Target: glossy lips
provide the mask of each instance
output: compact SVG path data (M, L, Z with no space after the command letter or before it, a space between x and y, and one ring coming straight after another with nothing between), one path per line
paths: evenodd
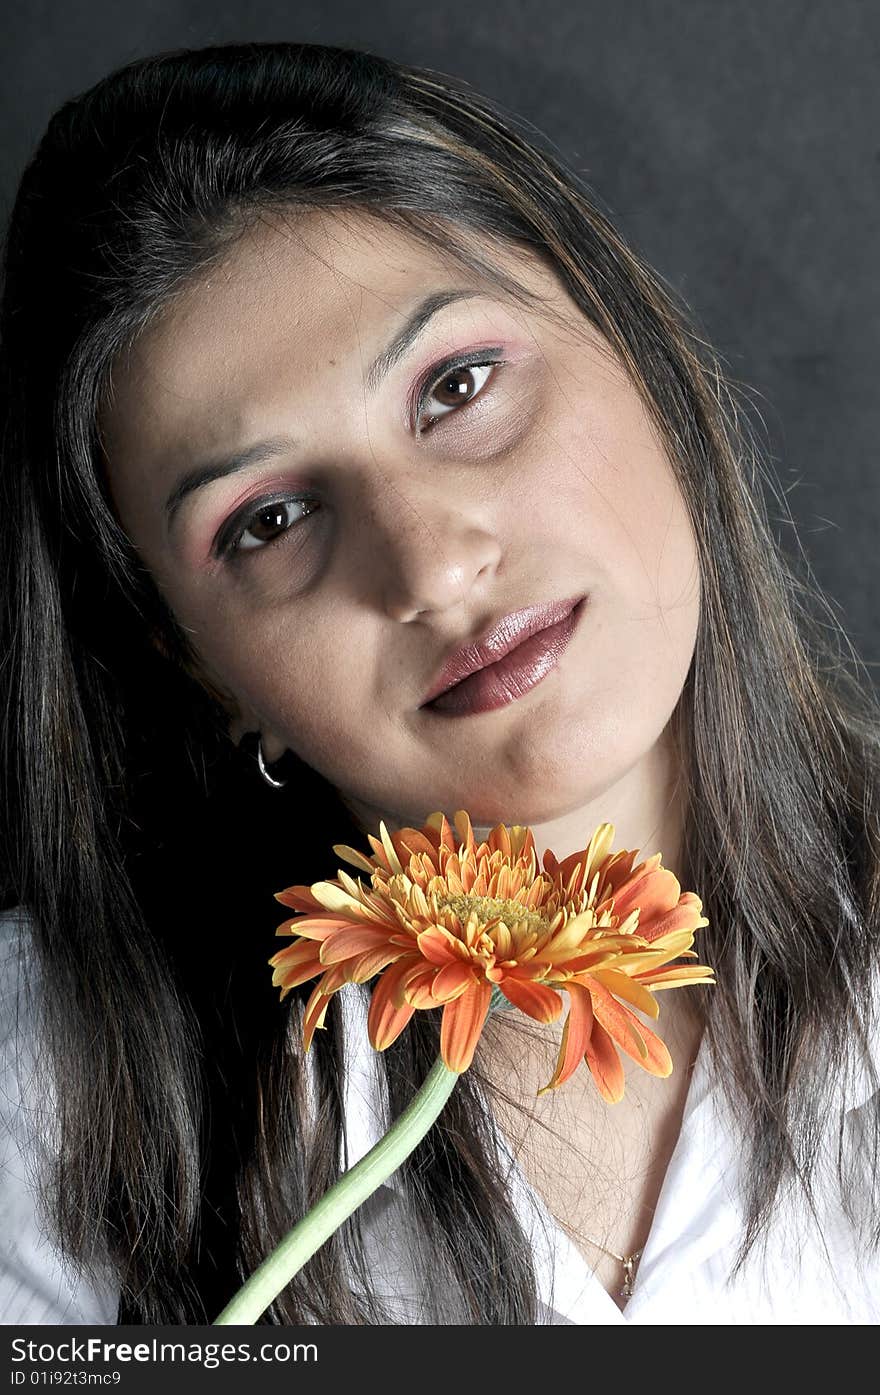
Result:
M554 668L572 635L584 608L586 598L582 596L516 612L506 617L477 644L463 647L451 655L423 704L436 712L457 715L491 710L515 700L535 686Z

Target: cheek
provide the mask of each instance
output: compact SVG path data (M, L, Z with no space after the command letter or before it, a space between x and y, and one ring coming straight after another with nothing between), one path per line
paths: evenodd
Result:
M201 628L199 648L218 676L255 717L283 735L287 745L304 761L336 784L347 785L350 773L377 761L375 731L382 722L383 712L375 710L376 701L366 676L370 671L369 654L352 646L353 622L337 625L325 614L312 622L299 611L295 621L255 625L253 616L234 618L226 614L222 623ZM383 730L383 742L390 734Z
M692 611L699 603L698 555L690 517L676 479L639 398L628 386L624 389L612 382L602 395L579 398L565 425L554 434L559 458L557 510L568 519L572 543L591 557L614 596L636 610L646 606L656 613L688 612L684 628L690 624Z
M641 451L634 450L626 472L626 523L625 536L627 548L636 565L633 571L633 590L665 612L677 609L698 597L699 587L697 548L690 517L671 468L655 448L648 446Z

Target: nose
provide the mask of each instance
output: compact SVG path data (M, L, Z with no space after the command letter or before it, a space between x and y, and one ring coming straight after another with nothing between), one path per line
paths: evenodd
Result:
M475 584L491 575L500 563L502 548L494 526L482 507L453 490L448 483L430 488L397 488L373 509L367 530L360 535L369 541L363 559L366 568L360 580L371 577L378 604L387 616L405 623L428 611L442 612L467 600Z

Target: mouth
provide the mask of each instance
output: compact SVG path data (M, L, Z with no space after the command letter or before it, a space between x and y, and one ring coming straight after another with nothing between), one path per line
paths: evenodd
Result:
M518 612L504 618L478 645L466 646L452 654L422 707L424 711L446 716L461 716L496 709L516 700L535 687L556 667L584 612L588 597L584 595L572 599Z

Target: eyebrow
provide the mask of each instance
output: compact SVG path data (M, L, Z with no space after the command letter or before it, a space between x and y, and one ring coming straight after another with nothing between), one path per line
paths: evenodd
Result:
M365 375L365 381L370 392L375 392L383 379L395 364L400 360L419 337L431 319L441 310L450 304L483 294L473 289L451 289L430 294L419 303L387 347L376 356Z
M253 464L280 456L297 445L295 438L288 435L279 435L255 442L245 448L198 465L180 477L165 502L166 527L170 527L180 506L189 495L217 480L238 472ZM432 293L423 298L409 315L393 339L372 361L365 375L365 382L369 392L374 393L395 364L405 355L422 333L431 319L441 310L455 302L480 296L483 292L470 288L455 288Z

